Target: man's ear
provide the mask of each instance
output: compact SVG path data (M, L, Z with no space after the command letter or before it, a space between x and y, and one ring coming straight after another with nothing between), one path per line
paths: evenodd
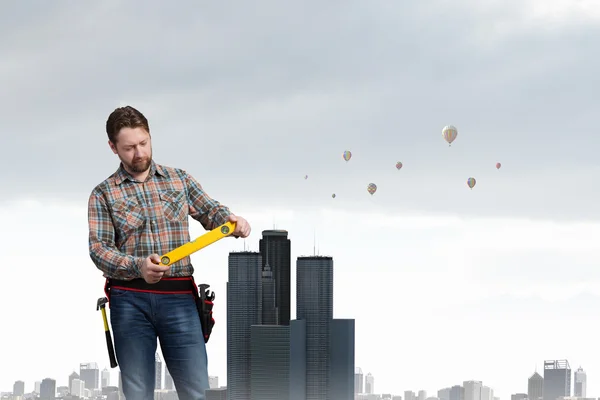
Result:
M108 142L109 146L115 155L116 153L117 155L117 150L115 144L111 141L109 140Z

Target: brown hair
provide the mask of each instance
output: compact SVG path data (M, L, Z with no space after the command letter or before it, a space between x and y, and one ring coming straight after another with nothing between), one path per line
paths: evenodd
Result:
M115 109L109 116L106 123L106 130L109 140L114 144L116 144L116 138L121 129L126 127L131 128L142 128L149 133L150 131L148 121L142 113L136 109L130 106L126 106Z

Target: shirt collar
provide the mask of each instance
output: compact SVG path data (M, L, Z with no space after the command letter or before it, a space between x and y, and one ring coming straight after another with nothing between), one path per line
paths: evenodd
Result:
M121 162L115 174L114 178L117 185L119 185L126 180L129 180L133 182L137 182L137 180L128 173L123 166L122 162ZM163 168L152 160L151 162L149 174L148 179L156 174L165 177L166 174Z

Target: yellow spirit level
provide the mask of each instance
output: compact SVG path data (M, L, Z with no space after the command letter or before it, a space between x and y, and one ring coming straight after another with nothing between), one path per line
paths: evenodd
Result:
M161 265L168 266L212 244L221 239L230 235L235 231L236 223L228 222L183 245L161 256Z

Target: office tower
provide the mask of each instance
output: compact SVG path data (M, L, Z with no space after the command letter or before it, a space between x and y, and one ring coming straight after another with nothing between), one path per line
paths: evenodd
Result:
M451 388L446 388L438 390L437 394L437 398L440 400L450 400L450 394Z
M417 396L416 395L413 391L406 391L405 390L404 395L405 400L416 400Z
M464 393L464 400L481 400L481 393L482 381L463 381Z
M306 373L306 400L317 400L328 399L330 356L331 321L333 317L333 257L321 256L312 256L310 257L297 257L297 319L306 321L306 356L307 360Z
M450 400L464 400L465 398L465 390L463 386L459 385L455 385L450 388L450 394L449 396Z
M173 379L168 369L165 364L165 382L164 389L167 390L175 390ZM210 379L209 382L210 384Z
M50 378L46 378L41 381L40 388L40 400L54 400L56 397L56 382L55 380Z
M34 384L34 392L38 394L40 393L41 387L41 381L36 381Z
M427 398L427 394L425 390L419 390L418 392L417 399L420 400L426 400Z
M574 377L574 396L584 398L586 397L586 389L587 377L585 372L580 366L576 372L575 370Z
M216 376L209 376L209 387L212 388L218 388L219 386L218 381L218 377Z
M262 263L261 267L264 268L268 259L275 281L275 288L277 316L277 324L282 325L290 325L291 279L291 243L288 237L288 232L284 230L266 230L262 232L262 238L259 242L259 250L262 256Z
M23 381L16 381L13 386L13 395L16 396L23 396L25 392L25 385Z
M481 386L480 399L481 400L493 400L493 389L492 389L489 387L485 386Z
M101 374L101 388L104 388L110 385L110 371L106 368L104 368Z
M119 392L120 396L124 398L123 388L122 379L121 371L120 370L118 374L119 378L119 382L118 386L119 388Z
M370 373L368 373L365 378L365 393L368 394L374 394L374 376Z
M560 397L569 397L571 392L571 370L567 360L545 360L544 365L543 396L543 400L556 400Z
M97 363L94 362L90 363L80 363L80 379L85 382L85 387L91 390L95 389L99 387L99 377L100 371L98 367Z
M354 383L355 389L355 394L362 394L364 389L364 377L362 369L360 367L356 367L355 372L355 385Z
M160 356L158 352L156 352L155 355L155 390L161 390L162 388L162 380L163 364Z
M543 400L543 394L544 378L536 371L528 380L528 392L527 394L528 400Z
M68 380L68 385L70 391L71 389L72 383L74 379L80 379L80 375L75 372L73 372L69 375Z
M80 398L84 398L85 394L85 382L77 378L74 378L71 382L69 388L71 395L76 396Z
M306 384L306 348L305 344L306 332L306 321L292 320L289 325L252 325L251 330L251 400L305 400L304 396Z
M516 393L511 395L511 400L528 400L528 395L524 393Z
M250 369L251 365L251 326L261 324L262 314L262 258L260 253L244 251L230 253L228 262L227 303L227 400L248 400L251 395Z
M329 393L331 399L345 399L350 400L354 399L354 380L355 358L355 319L333 319L331 323L330 362L330 382Z
M278 325L278 317L276 303L276 283L273 274L273 272L268 260L269 252L268 250L269 246L268 240L265 245L266 249L265 254L261 254L262 257L266 257L264 266L262 270L262 325Z
M227 400L228 398L228 389L226 388L216 388L212 389L207 389L205 392L205 400Z

